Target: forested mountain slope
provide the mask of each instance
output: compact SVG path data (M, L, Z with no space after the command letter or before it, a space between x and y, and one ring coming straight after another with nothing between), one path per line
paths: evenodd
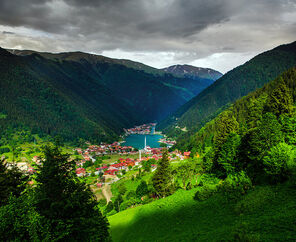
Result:
M242 65L225 74L212 85L207 88L194 98L180 108L172 115L163 121L158 127L162 129L168 134L172 136L176 136L183 135L181 129L192 131L196 131L202 127L206 122L210 120L229 105L239 98L258 88L262 87L264 84L273 79L286 70L296 65L296 42L286 45L282 45L271 50L258 55L249 61Z
M123 129L141 123L160 120L183 104L209 84L188 78L183 78L163 73L159 74L159 70L134 62L126 60L116 60L104 57L78 52L57 54L10 50L11 53L1 48L0 59L0 65L1 71L0 75L1 97L0 105L1 119L1 128L2 132L8 128L25 127L38 134L55 136L59 134L67 140L75 140L82 138L100 141L105 140L113 140L121 133Z
M295 161L289 159L294 156L296 141L296 68L292 68L274 80L257 90L238 100L230 107L217 116L217 117L208 123L188 140L184 141L185 145L183 148L189 149L194 153L198 152L207 164L207 168L209 172L213 172L222 177L228 174L242 170L246 171L250 177L256 180L264 179L263 172L264 171L273 175L273 179L283 180L290 174L289 167Z

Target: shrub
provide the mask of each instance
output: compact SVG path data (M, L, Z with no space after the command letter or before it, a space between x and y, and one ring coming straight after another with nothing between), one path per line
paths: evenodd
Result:
M120 183L117 188L119 193L119 194L124 195L127 190L127 189L124 183Z
M102 207L106 205L107 204L107 200L104 198L103 198L99 200L98 203L99 207Z
M275 182L279 182L285 180L292 173L295 168L296 164L295 163L295 152L293 149L293 147L285 143L279 143L271 148L269 152L267 152L267 155L263 158L263 162L265 167L265 172L269 175L270 175L273 181Z
M133 190L132 190L128 192L127 193L125 197L127 200L134 198L138 197L137 196L135 191Z
M148 187L146 182L145 181L141 181L141 182L138 186L136 190L136 194L138 198L140 198L145 195L149 193Z
M252 184L251 180L246 174L244 171L241 171L241 172L233 174L228 175L227 177L222 183L220 187L220 190L224 193L225 193L227 197L231 198L235 198L240 196L246 193L246 192L252 188Z
M207 200L210 197L215 193L217 192L217 186L215 185L207 185L200 187L197 191L194 196L194 200L201 201Z
M127 200L125 201L120 204L120 211L122 211L136 204L140 203L140 200L133 198L129 200Z

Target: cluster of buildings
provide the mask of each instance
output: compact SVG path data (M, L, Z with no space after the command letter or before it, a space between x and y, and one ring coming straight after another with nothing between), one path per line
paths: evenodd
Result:
M163 143L170 147L176 144L176 141L174 140L169 140L165 138L163 138L158 141L161 143Z
M124 131L126 135L135 134L150 134L152 130L152 128L155 128L156 124L157 123L148 123L150 124L145 124L128 129L124 129Z
M146 154L150 154L149 156L145 157L139 157L138 159L126 158L119 158L118 162L108 165L103 165L100 167L96 168L96 170L95 174L98 175L101 173L105 176L109 175L113 176L116 175L124 170L126 171L130 169L130 167L138 166L141 167L141 162L148 160L153 159L157 161L162 158L162 148L150 148L148 153ZM80 167L76 169L76 173L79 177L88 175L85 169L81 167ZM156 168L156 164L151 164L152 170ZM84 163L82 163L78 165L82 165Z
M135 154L137 153L132 146L120 146L122 145L118 142L113 142L115 143L109 144L93 145L89 145L89 147L87 149L83 150L81 148L77 148L76 151L83 156L84 160L85 161L94 160L91 155L91 154L98 155L120 154L126 155L127 154Z

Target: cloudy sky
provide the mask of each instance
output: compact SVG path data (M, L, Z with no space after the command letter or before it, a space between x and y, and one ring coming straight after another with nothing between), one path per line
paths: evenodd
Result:
M173 64L191 64L197 66L214 68L224 73L248 60L257 54L281 44L292 42L296 40L296 0L25 0L0 0L0 46L4 48L30 49L49 52L80 51L94 53L116 58L132 59L159 68L165 67Z

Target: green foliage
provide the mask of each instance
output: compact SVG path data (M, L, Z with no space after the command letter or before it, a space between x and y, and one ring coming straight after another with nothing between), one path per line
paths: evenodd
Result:
M217 80L211 87L206 89L179 109L165 120L158 125L163 129L163 131L170 136L179 136L179 129L174 128L177 126L182 128L186 127L189 132L188 133L197 131L209 121L214 118L220 113L226 109L228 104L235 102L238 99L257 89L262 87L268 82L272 80L285 71L295 66L296 62L296 42L291 43L291 44L279 46L276 48L258 55L249 61L227 73ZM177 148L182 147L184 143L180 142L178 138L177 143L178 143ZM258 110L254 114L262 108L260 104ZM287 97L282 96L285 101ZM292 88L292 87L287 84L288 88ZM252 119L248 120L252 122Z
M93 166L93 162L90 160L86 160L83 165L83 168L87 168Z
M205 153L202 159L202 165L203 169L206 173L210 173L212 171L213 167L214 151L212 147L206 147L204 153Z
M257 174L263 172L263 158L271 147L282 141L283 137L281 130L281 126L277 119L275 115L271 113L267 113L262 116L261 121L258 127L249 130L242 139L239 154L239 160L243 168L247 169L249 174L254 177L256 173Z
M218 191L217 186L215 185L205 185L201 187L200 187L197 191L194 196L194 200L199 201L203 201L208 199L209 198Z
M217 153L218 153L225 142L229 134L237 131L239 127L239 125L235 118L232 116L231 112L228 111L224 111L215 121L216 129L218 131L214 134L214 138L213 140L216 154Z
M271 176L272 180L277 182L282 181L289 177L289 176L293 170L296 166L296 155L295 151L292 146L285 143L278 143L278 144L272 147L271 148L263 159L263 161L265 168L266 173Z
M250 178L249 178L245 172L241 171L241 172L233 174L229 174L225 180L223 182L220 187L220 189L224 194L226 196L230 198L236 198L247 193L252 187L252 183Z
M284 140L287 144L292 145L296 145L296 116L294 113L294 115L290 117L286 115L281 115L280 118L280 122L282 126L282 131L284 135Z
M136 190L136 194L138 198L140 198L149 193L149 191L146 181L141 181L141 182L138 186Z
M140 123L163 119L210 84L208 79L195 80L191 78L174 76L147 66L139 70L139 63L132 63L133 68L120 61L84 53L51 54L47 53L25 53L18 56L9 53L1 48L0 59L0 73L1 85L0 94L1 98L0 103L0 132L12 128L21 128L26 127L35 134L54 137L59 134L65 141L78 142L80 138L97 142L115 140L122 132L123 128L130 127ZM153 69L154 71L145 72L144 69Z
M231 133L227 138L225 142L222 146L220 151L218 155L217 164L218 162L218 166L222 167L224 171L222 171L223 173L228 174L234 173L236 169L239 165L238 164L238 148L240 144L240 137L239 135L235 133Z
M123 201L123 199L121 195L122 194L119 194L114 201L113 206L114 204L114 208L118 213L120 210L120 206Z
M143 167L145 172L150 172L151 170L151 166L152 164L156 164L157 163L155 159L148 159L150 160L146 160L142 162L142 167Z
M170 195L172 192L171 173L170 166L168 158L168 151L164 150L162 155L162 159L160 161L156 171L155 172L152 179L153 186L158 197L163 197Z
M111 234L114 241L222 241L234 241L234 235L238 233L242 235L249 235L248 238L259 238L259 241L293 241L296 235L296 229L295 220L296 212L295 208L296 202L295 200L296 192L295 188L287 184L281 184L276 186L264 185L256 186L245 195L234 199L229 200L221 193L217 193L204 201L196 201L193 199L194 195L199 188L195 188L187 191L183 190L179 190L172 195L162 199L158 199L151 203L126 210L109 217L111 228ZM241 224L248 225L242 229ZM240 207L238 211L236 207Z
M270 95L266 105L266 109L270 112L271 112L278 116L278 117L283 114L291 114L293 110L293 99L292 94L286 84L282 77L280 77L278 81L279 83L278 87L274 89Z
M18 197L19 197L24 190L26 186L27 178L17 167L16 165L6 163L4 159L3 161L1 158L0 163L0 206L2 206L7 203L10 196L11 195ZM7 166L9 165L10 167Z
M176 172L176 177L182 181L182 185L184 190L190 185L190 182L194 172L194 164L191 159L190 161L186 161L179 163L177 167L175 168Z
M119 194L124 195L126 193L127 189L124 183L120 183L118 187L117 187Z
M46 222L42 216L37 212L35 208L32 204L34 203L31 192L18 198L11 196L5 206L0 207L0 221L1 219L0 228L0 240L3 241L49 241L54 238L50 235L48 226Z
M10 149L7 147L0 147L0 155L4 153L6 153L10 152Z
M36 178L37 185L35 189L35 198L36 210L46 221L49 227L49 232L54 239L70 240L75 238L75 240L108 240L108 223L105 217L103 217L97 205L98 204L89 188L76 177L75 170L75 161L69 161L69 156L66 154L61 154L60 150L56 147L52 147L46 146L44 152L44 160L38 171Z

